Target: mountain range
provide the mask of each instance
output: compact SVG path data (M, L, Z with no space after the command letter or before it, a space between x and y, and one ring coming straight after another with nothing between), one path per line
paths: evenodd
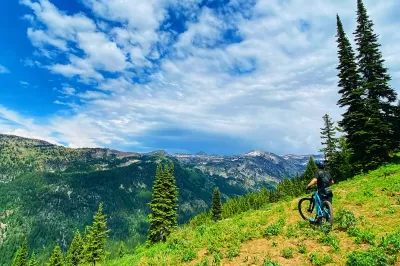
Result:
M160 163L174 162L176 183L179 189L179 223L185 222L196 214L209 209L213 189L218 185L223 200L265 188L274 189L277 183L285 177L291 178L304 171L310 155L289 155L279 156L275 154L261 151L252 151L244 154L231 156L211 155L201 152L194 154L169 154L163 150L146 153L122 152L116 150L100 148L88 148L74 149L51 144L45 141L0 134L0 255L0 265L8 265L16 249L24 237L28 237L28 243L37 254L49 255L55 243L59 243L65 250L70 242L76 229L82 231L90 223L99 202L103 202L105 213L109 216L108 225L110 229L110 249L117 248L119 241L126 241L127 247L133 247L138 243L144 241L148 227L147 216L149 212L148 203L151 197L156 165ZM321 158L320 154L312 156L316 159Z

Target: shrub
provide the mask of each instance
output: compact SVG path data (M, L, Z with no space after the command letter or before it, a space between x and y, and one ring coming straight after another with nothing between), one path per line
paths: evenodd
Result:
M181 259L182 262L187 262L191 261L197 257L197 253L192 249L187 249L189 250L185 250Z
M298 234L297 234L295 229L294 226L291 225L287 226L287 227L285 235L288 238L297 238L298 236Z
M330 235L322 235L319 240L319 242L330 245L334 251L338 251L340 248L340 241L336 236Z
M376 237L372 231L368 229L366 230L361 230L358 228L352 228L347 231L350 236L356 237L355 242L357 244L365 243L373 245L375 244L375 239Z
M240 251L239 247L235 246L234 246L230 248L227 253L226 256L228 258L231 260L235 257L237 257L239 255Z
M215 254L213 259L212 266L220 266L221 264L221 257L220 253L216 253L218 254Z
M363 250L357 250L350 253L347 257L346 266L369 266L373 265L378 266L382 266L393 265L395 261L395 257L389 256L386 254L383 248L378 248L372 247L365 251Z
M264 237L276 236L281 233L283 227L285 223L283 219L279 219L277 222L273 223L265 228L264 233Z
M312 265L321 266L328 264L333 262L333 260L331 256L329 255L325 255L321 256L315 253L311 253L310 256L310 261Z
M357 220L354 214L354 213L349 210L343 209L339 209L337 213L335 221L339 228L345 229L354 228L357 224Z
M209 262L208 258L203 258L201 262L197 263L196 266L209 266Z
M394 255L400 252L400 231L386 236L382 238L381 242L379 245L379 247L381 247L385 249L386 253L391 254L389 255Z
M299 253L304 254L307 252L306 246L305 246L304 242L302 242L298 245L298 249Z
M293 249L291 248L285 248L287 249L283 249L281 252L282 257L287 258L285 259L293 258Z
M263 265L264 266L281 266L281 264L276 261L272 260L269 258L264 258Z
M272 247L277 247L278 246L278 242L277 241L273 241L272 243Z

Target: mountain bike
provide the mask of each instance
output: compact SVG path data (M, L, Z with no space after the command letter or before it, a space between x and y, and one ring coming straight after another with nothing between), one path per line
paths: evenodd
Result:
M298 204L298 209L301 216L304 220L311 221L309 223L322 225L322 224L327 222L333 225L333 208L331 203L327 200L322 201L316 189L311 196L312 197L301 198ZM314 209L316 210L315 215L313 215Z

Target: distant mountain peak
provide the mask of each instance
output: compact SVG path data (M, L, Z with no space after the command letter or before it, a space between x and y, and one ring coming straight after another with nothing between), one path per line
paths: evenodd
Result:
M152 155L156 155L167 156L168 154L166 151L162 150L158 150L154 151L146 153L147 154Z
M251 156L255 157L259 156L272 155L272 153L267 152L259 150L255 150L248 152L242 155L247 156Z

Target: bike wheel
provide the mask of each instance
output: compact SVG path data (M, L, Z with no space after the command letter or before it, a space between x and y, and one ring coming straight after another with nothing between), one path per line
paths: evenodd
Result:
M314 202L312 198L301 198L298 204L298 209L301 216L304 220L309 220L311 217L312 219L312 215L314 208Z
M333 223L333 209L332 204L328 201L324 201L322 204L322 209L324 213L324 217L322 217L322 223L327 222L331 224L332 227Z

